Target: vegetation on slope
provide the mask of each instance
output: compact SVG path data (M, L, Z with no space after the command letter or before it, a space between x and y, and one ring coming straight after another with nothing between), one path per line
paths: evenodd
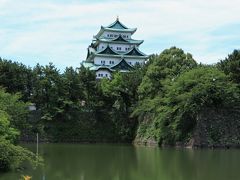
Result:
M239 63L239 56L235 55L240 51L234 51L232 55L220 62L217 66L213 65L206 66L202 65L196 65L192 59L189 60L180 54L172 54L177 50L173 48L167 51L172 51L168 56L164 56L166 52L165 50L161 55L157 56L148 69L139 88L139 94L141 94L146 88L151 96L144 95L142 99L139 100L139 104L133 114L139 118L140 124L138 129L136 141L145 142L151 142L152 141L161 145L165 144L170 145L170 144L174 145L178 142L183 142L187 143L193 136L197 122L202 120L198 118L204 109L238 109L240 97L239 90L239 85L237 80ZM162 72L168 72L163 79L159 79L154 82L155 89L149 89L153 86L152 79L156 80L152 74L158 74L157 77L160 78L163 73L159 73L160 68ZM168 64L158 63L156 62L171 62L171 67L169 71ZM179 59L181 63L182 71L179 68ZM174 68L179 70L174 72ZM236 110L234 113L238 113Z
M32 68L27 67L21 64L5 60L0 59L0 85L4 87L8 93L22 93L20 101L36 103L37 111L32 113L29 121L23 120L12 121L12 126L20 130L22 135L23 140L30 140L36 132L40 133L40 137L45 140L51 141L100 142L132 142L136 136L137 141L144 142L151 141L160 144L174 144L178 142L187 142L192 138L198 124L202 120L198 117L204 118L202 112L206 109L230 109L239 107L239 69L240 67L239 50L236 50L225 59L220 62L216 65L202 65L197 63L189 53L186 53L181 49L174 47L164 50L160 55L152 55L144 67L136 67L135 70L129 73L114 73L111 80L108 79L96 80L95 73L83 67L77 68L67 67L62 74L53 64L42 66L38 64Z

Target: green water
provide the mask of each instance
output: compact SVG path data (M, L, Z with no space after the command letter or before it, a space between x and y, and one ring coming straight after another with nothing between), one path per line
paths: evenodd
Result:
M149 147L136 147L129 145L97 144L84 145L80 144L40 144L39 150L45 160L45 165L36 169L27 169L22 172L13 172L2 174L0 175L0 179L11 180L18 180L22 174L33 176L32 180L117 180L240 180L240 150L207 150L171 149L165 149ZM32 150L35 150L35 145L24 145Z

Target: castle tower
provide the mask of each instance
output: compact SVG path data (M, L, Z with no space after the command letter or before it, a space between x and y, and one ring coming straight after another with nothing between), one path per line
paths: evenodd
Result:
M133 69L136 64L143 65L148 58L148 56L139 50L139 46L143 43L143 40L136 40L132 39L132 35L136 32L137 28L129 28L127 27L119 21L118 17L115 22L106 27L102 26L99 32L94 36L91 44L88 48L87 59L82 63L84 67L88 68L96 72L96 78L100 79L104 77L107 78L111 78L111 73L115 71L128 72Z

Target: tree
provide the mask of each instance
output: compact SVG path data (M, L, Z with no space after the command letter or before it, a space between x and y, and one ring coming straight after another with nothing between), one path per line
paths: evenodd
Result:
M174 47L169 48L171 49L166 49L159 55L152 55L145 74L141 83L138 88L139 101L132 114L132 116L137 116L141 122L146 116L153 116L157 106L160 98L165 94L164 86L172 81L178 77L182 73L188 71L193 68L197 66L197 62L193 59L191 54L185 52L181 49Z
M13 61L4 60L0 58L0 85L6 88L6 91L10 93L21 93L22 95L21 99L25 100L23 101L28 101L30 98L32 91L32 80L33 76L31 68L27 67L24 65L20 63L12 62Z
M218 108L222 107L226 108L235 108L239 106L240 94L236 84L232 83L226 75L217 69L213 67L201 67L199 68L193 69L180 75L177 79L166 85L166 92L167 92L161 100L160 105L157 109L157 114L154 120L154 127L159 129L157 137L160 143L173 143L177 141L181 141L185 140L190 137L193 130L196 124L197 116L200 111L206 108Z
M82 101L83 99L86 103L86 107L90 108L95 106L96 99L95 98L98 93L98 84L97 84L95 72L91 71L88 69L82 66L79 69L79 73L80 85L83 89L83 91L84 95Z
M115 127L116 134L118 134L120 140L131 141L134 137L137 124L136 118L132 118L130 115L132 112L136 104L138 99L137 88L141 82L142 78L142 69L136 66L134 71L126 73L122 73L118 72L114 73L111 80L105 78L100 81L101 87L103 93L104 101L104 105L103 107L107 113L108 112Z
M18 95L12 95L8 93L4 92L4 90L0 89L0 171L6 171L14 168L18 168L26 160L33 164L36 161L34 153L33 153L29 151L28 150L16 145L15 143L20 133L19 129L23 128L22 127L21 123L26 125L26 120L22 119L22 111L25 107L26 109L26 104L20 101Z
M51 63L48 63L50 64L43 67L43 66L38 65L33 69L34 77L34 84L33 93L31 98L32 102L36 103L37 107L40 108L43 114L42 119L47 120L52 120L57 114L62 112L62 110L58 107L60 107L62 103L62 99L61 98L63 94L63 80L60 74L58 69Z
M24 102L19 99L21 99L21 95L19 94L14 94L6 93L1 87L0 89L0 109L8 114L8 118L11 123L11 126L23 132L29 129L30 127L30 125L27 120L28 116L28 103L24 103Z
M152 62L148 67L145 75L142 82L139 87L138 90L139 96L140 94L140 99L143 98L147 97L152 98L156 95L160 93L162 93L163 81L166 79L173 79L177 78L180 74L193 68L197 66L196 62L189 53L185 54L183 50L175 47L171 47L170 49L167 49L162 52L158 57L158 55L152 56L151 62Z
M229 75L232 80L237 83L240 84L240 50L234 50L228 57L223 60L219 61L221 62L217 64L217 67L222 70L225 74Z

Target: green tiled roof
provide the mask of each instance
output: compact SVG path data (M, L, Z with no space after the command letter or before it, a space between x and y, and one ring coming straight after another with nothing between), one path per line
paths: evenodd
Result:
M111 69L118 70L123 70L128 71L133 69L133 67L126 62L125 59L123 59L116 65L111 67Z
M120 35L118 37L112 40L113 41L127 42L129 42Z
M142 59L146 59L149 57L147 56L140 56L128 55L120 54L116 55L104 54L94 54L94 56L105 57L109 57L110 58L114 57L119 58L135 58Z
M133 49L132 49L128 52L123 55L137 56L146 56L146 54L145 54L139 50L135 45Z
M118 36L118 37L114 39L104 38L97 38L98 41L110 43L127 43L134 44L138 44L138 45L143 43L143 40L126 39L122 39L124 38Z
M94 71L98 70L102 68L106 68L110 70L110 66L102 65L95 65L95 64L91 62L83 61L82 64L85 68L89 68L90 70L94 70Z
M117 18L115 22L114 22L108 26L107 27L107 28L118 29L128 29L125 25L120 22L118 18Z
M114 71L108 66L104 66L106 65L96 66L98 65L95 66L92 68L89 69L92 70L96 71L100 69L108 69L110 71Z
M109 28L101 26L101 28L97 35L94 37L98 37L105 31L120 32L127 32L133 34L137 29L138 28L133 28L129 29L131 28L125 29L119 29Z
M117 20L108 26L101 26L101 29L100 30L95 37L96 37L96 38L101 36L104 31L122 32L128 32L132 34L138 29L136 28L129 28L127 27L119 21L118 17Z
M94 66L95 65L91 62L83 61L82 64L85 68L90 68Z
M85 68L89 68L89 70L91 70L96 71L100 69L108 69L110 71L120 71L124 72L122 71L126 72L134 68L126 62L125 59L123 59L117 64L112 66L108 65L95 65L95 64L84 61L83 60L82 64Z
M119 54L110 48L109 45L105 48L105 49L99 52L96 53L99 54L108 54L115 55L119 55Z
M106 45L108 46L104 49L100 51L96 52L93 55L92 53L93 57L96 56L113 57L133 57L144 58L142 59L148 58L148 56L140 51L135 45L130 51L129 51L125 53L123 52L118 52L109 47L109 45Z

